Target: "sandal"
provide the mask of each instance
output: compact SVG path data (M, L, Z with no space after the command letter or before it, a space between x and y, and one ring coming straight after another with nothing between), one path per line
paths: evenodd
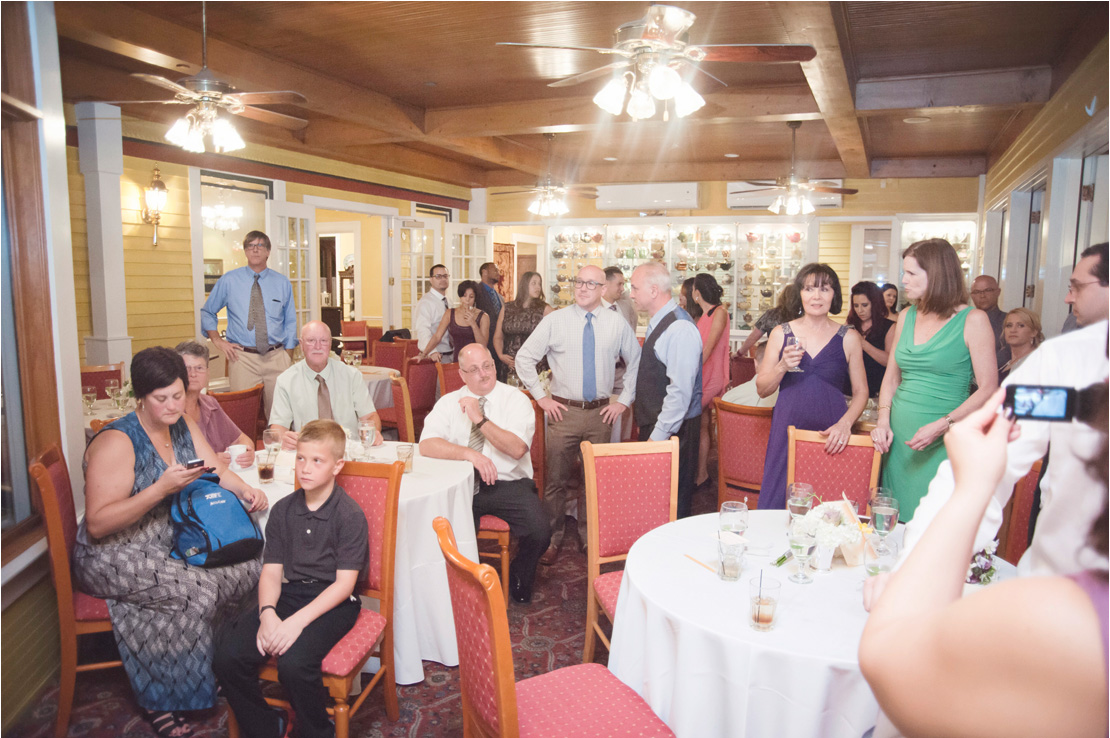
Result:
M149 711L141 708L145 718L150 724L159 738L193 738L194 734L188 722L180 715L171 711Z

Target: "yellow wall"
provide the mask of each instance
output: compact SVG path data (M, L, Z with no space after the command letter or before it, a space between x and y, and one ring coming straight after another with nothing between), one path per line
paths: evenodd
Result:
M360 243L361 247L359 265L362 275L362 311L365 316L379 316L366 322L372 325L380 326L383 312L381 287L382 253L381 217L340 211L316 209L317 234L327 230L322 224L334 222L358 222L360 226Z
M4 610L0 630L3 647L3 658L0 662L0 710L3 720L0 730L6 733L26 709L39 697L42 690L57 674L60 657L59 630L56 601L53 586L49 577L45 577ZM51 732L53 728L53 714L50 718Z
M850 307L849 296L851 284L849 277L851 236L852 223L832 222L820 224L819 238L818 261L829 264L836 272L841 284L842 295L845 302L844 306L838 315L829 315L833 319L842 322L846 319Z
M92 334L92 325L89 276L89 267L84 183L83 176L79 170L78 151L76 147L66 147L71 225L77 326L80 363L86 366L85 338Z

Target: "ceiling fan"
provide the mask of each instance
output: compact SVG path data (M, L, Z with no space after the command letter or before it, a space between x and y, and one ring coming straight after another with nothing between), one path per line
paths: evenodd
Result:
M631 94L627 111L633 119L651 117L655 111L654 100L674 100L675 113L681 117L700 108L705 102L679 73L700 73L727 87L724 82L698 66L700 62L804 62L815 58L816 50L808 44L722 44L690 45L688 32L696 18L694 13L674 6L651 5L642 19L623 24L615 31L613 48L605 48L555 44L502 42L498 45L592 51L621 58L605 66L550 83L548 87L567 87L612 74L619 74L593 99L596 104L614 115L621 113L626 92Z
M545 137L548 142L548 171L535 187L519 190L491 193L492 196L503 195L536 194L536 198L528 208L530 212L545 217L564 214L570 210L565 203L565 197L569 194L585 199L598 199L597 187L582 185L566 185L562 182L555 180L551 172L551 144L555 137L555 133L545 133Z
M796 152L796 134L802 123L801 121L790 121L786 123L792 132L791 162L789 175L771 181L763 180L745 180L748 184L755 185L758 189L751 189L740 192L730 192L729 195L746 194L771 190L782 190L785 197L779 197L769 209L779 213L784 207L789 215L797 214L799 210L790 211L795 208L801 208L800 212L807 213L813 211L813 206L804 195L809 192L849 195L858 194L857 189L839 187L819 181L811 182L806 178L798 177L795 172Z
M175 97L168 100L135 100L107 101L111 104L123 105L138 104L182 104L195 106L188 114L198 124L207 123L208 129L217 124L217 114L222 111L294 131L304 128L309 123L305 119L255 107L259 105L288 104L301 104L308 101L301 93L289 91L239 92L229 83L216 77L207 66L207 32L206 3L202 2L202 68L198 73L175 82L158 75L133 72L132 77L172 91Z

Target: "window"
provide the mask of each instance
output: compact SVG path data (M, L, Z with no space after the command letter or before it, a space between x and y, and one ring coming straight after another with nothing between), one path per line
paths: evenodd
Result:
M21 391L19 377L18 348L12 294L10 243L6 203L2 212L2 281L0 285L0 307L2 311L2 322L0 326L3 356L0 398L0 440L2 444L2 482L0 486L2 493L2 530L7 531L33 514L27 470L25 442L23 432Z

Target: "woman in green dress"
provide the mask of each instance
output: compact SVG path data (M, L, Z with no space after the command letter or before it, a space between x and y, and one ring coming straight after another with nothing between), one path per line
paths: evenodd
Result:
M903 288L912 306L899 313L892 342L896 347L889 360L880 391L878 422L871 435L876 446L884 455L882 487L890 489L899 502L900 519L909 521L946 454L942 437L951 425L981 406L998 387L993 331L985 312L968 306L968 294L960 261L953 247L944 239L930 239L912 244L903 254ZM979 389L969 396L969 386L973 375Z

